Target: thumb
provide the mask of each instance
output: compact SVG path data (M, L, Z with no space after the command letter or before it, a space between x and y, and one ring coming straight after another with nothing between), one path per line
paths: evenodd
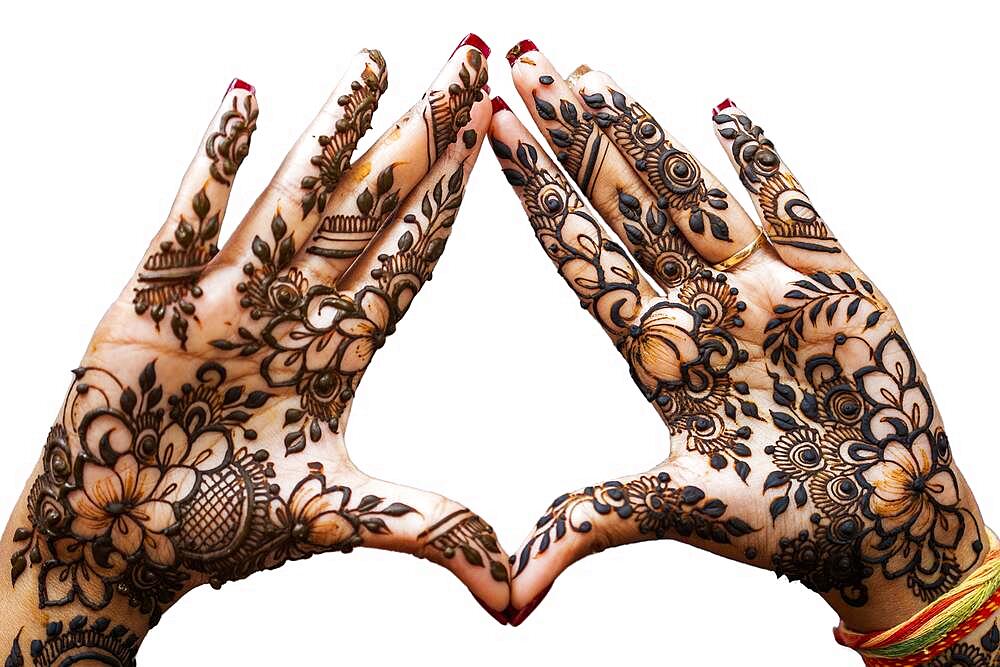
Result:
M756 549L749 545L758 529L729 505L726 483L713 478L700 458L684 457L670 461L642 474L616 479L560 495L544 513L514 559L511 568L511 624L518 625L534 610L558 576L576 560L611 547L654 539L675 538L730 558L742 560Z
M484 519L463 505L437 494L370 478L358 492L369 497L392 498L399 510L390 531L369 531L361 546L392 550L411 554L443 566L459 578L483 608L499 622L507 624L502 612L509 606L509 557L500 545L493 529ZM403 506L412 511L402 512Z

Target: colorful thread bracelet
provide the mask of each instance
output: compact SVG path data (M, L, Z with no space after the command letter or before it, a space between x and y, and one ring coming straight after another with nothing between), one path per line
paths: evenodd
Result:
M990 550L981 566L956 587L896 626L887 630L869 633L856 633L846 628L843 623L833 630L837 642L860 653L869 667L909 667L931 660L966 637L1000 608L1000 542L992 531L988 531L990 543Z

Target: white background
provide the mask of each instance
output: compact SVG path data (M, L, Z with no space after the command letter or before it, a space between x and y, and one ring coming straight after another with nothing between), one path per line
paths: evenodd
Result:
M765 127L845 246L893 301L939 401L958 460L993 527L998 527L996 375L996 263L1000 253L995 197L999 154L996 17L959 1L924 10L916 3L839 2L827 9L801 2L545 3L348 3L331 0L320 4L167 2L160 8L10 3L0 13L0 287L0 424L0 513L5 519L30 471L73 369L104 309L118 292L167 212L180 177L229 80L237 75L256 85L262 114L250 157L241 171L229 210L233 227L359 47L379 47L389 61L390 85L376 120L376 135L418 97L461 37L473 29L493 46L491 85L526 119L502 54L517 40L530 36L564 73L584 62L611 73L747 202L712 132L710 108L728 95ZM359 467L381 477L439 491L469 504L492 522L505 546L513 551L553 496L580 485L646 469L666 455L664 427L633 386L622 360L561 283L536 243L489 150L480 159L451 242L434 280L367 374L352 415L348 443ZM145 667L179 664L588 664L860 664L829 633L837 618L818 597L773 575L706 555L674 542L620 548L577 564L559 579L543 606L516 631L493 622L449 573L407 556L366 550L297 563L215 590L203 588L184 597L145 642L139 657Z

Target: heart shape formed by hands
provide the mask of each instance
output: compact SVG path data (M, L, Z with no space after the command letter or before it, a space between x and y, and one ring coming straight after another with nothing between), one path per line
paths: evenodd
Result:
M717 180L606 74L580 69L565 81L531 41L520 42L508 55L517 88L563 169L548 157L500 98L486 100L488 46L473 34L463 40L425 96L359 159L351 160L387 86L386 62L378 51L363 51L223 249L216 247L232 184L258 120L254 89L234 80L185 178L167 221L93 337L4 540L15 595L67 622L17 631L8 662L17 665L21 635L52 655L95 641L112 664L130 664L142 636L181 595L201 583L220 584L318 553L368 546L414 553L452 570L496 621L517 626L537 608L562 570L589 553L639 540L672 538L797 579L823 596L851 627L864 630L892 625L952 588L983 560L988 535L970 490L953 462L948 440L923 376L884 297L846 254L759 126L727 100L712 114L716 131L761 215L762 231ZM487 521L453 500L369 477L351 464L343 437L353 398L372 357L393 332L443 252L486 132L506 178L521 199L537 239L583 306L610 336L644 397L669 428L669 456L646 472L558 495L515 555L508 558Z

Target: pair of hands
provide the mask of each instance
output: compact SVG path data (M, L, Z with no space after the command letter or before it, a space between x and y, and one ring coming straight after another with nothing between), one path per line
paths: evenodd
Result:
M387 85L386 64L378 51L363 51L223 248L216 248L231 186L257 123L254 89L236 80L211 123L168 217L128 285L98 327L3 540L15 592L66 624L22 628L12 644L36 636L40 650L80 650L79 635L104 636L107 657L127 664L142 635L181 594L202 583L219 584L313 554L365 546L409 552L449 568L498 621L518 625L535 608L560 572L584 555L641 539L672 538L800 580L825 598L853 629L889 627L953 586L980 562L988 536L974 499L955 464L933 400L888 302L848 257L759 127L728 102L716 111L712 124L760 213L764 234L730 194L640 104L602 72L579 71L565 80L529 41L508 54L516 87L563 169L558 168L500 99L488 100L485 43L469 35L423 97L359 158L351 159ZM433 272L464 196L464 186L486 135L546 255L622 354L638 387L668 427L669 456L646 472L558 495L517 552L508 557L487 522L454 500L369 477L350 463L344 439L353 396L367 367Z

